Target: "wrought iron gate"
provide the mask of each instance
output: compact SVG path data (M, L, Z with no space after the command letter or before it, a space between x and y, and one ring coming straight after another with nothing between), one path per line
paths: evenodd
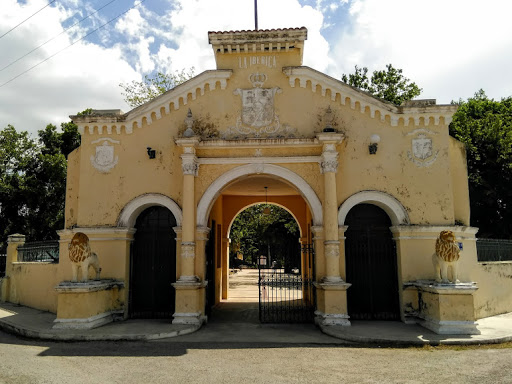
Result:
M306 323L314 321L314 313L316 305L315 294L313 283L313 275L314 255L312 246L303 246L301 258L296 267L290 267L290 263L276 264L272 266L259 267L259 279L258 283L259 291L259 314L260 322L265 323Z
M346 222L348 226L345 243L346 279L352 285L347 292L349 317L354 319L399 320L399 314L397 261L395 244L390 231L391 221L385 212L378 207L368 204L360 204L351 209L347 216Z
M171 284L176 281L176 237L173 227L177 225L175 218L167 208L161 207L150 207L141 213L137 219L135 226L137 230L131 252L129 306L130 318L171 318L175 308L175 292Z

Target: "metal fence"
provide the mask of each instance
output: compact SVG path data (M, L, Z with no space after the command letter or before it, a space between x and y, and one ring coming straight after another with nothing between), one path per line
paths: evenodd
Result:
M57 263L59 260L59 242L56 240L49 241L33 242L26 243L22 246L18 246L18 261L23 262L52 262Z
M512 240L490 239L477 239L476 246L477 244L477 253L479 262L497 261L512 261Z
M6 265L6 261L7 255L5 254L0 254L0 278L5 277Z

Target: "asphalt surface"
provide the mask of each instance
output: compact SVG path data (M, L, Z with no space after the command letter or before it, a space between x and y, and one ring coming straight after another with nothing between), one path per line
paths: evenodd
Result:
M30 384L49 383L145 383L333 383L430 383L435 382L464 383L512 383L512 343L481 346L443 346L392 347L387 343L355 343L321 333L313 324L260 324L258 320L257 294L248 275L244 273L233 279L232 299L216 307L210 322L197 332L155 340L117 341L62 341L31 339L0 331L0 383ZM143 323L129 322L122 327L130 326L140 332L149 332L148 328L164 327L168 325L147 321ZM392 327L363 325L359 327L363 335L380 328L376 334L394 332ZM11 308L21 313L20 309L29 311L22 319L30 318L35 325L33 311L23 308ZM403 333L405 324L397 323L397 332ZM51 314L39 314L47 321L51 323ZM110 329L106 326L97 329L105 332ZM423 334L425 330L417 325ZM410 328L415 336L415 328Z
M0 332L0 383L32 384L45 383L265 383L424 383L440 382L461 383L512 383L512 347L497 350L497 346L479 347L460 347L449 349L438 347L404 348L360 347L347 345L271 343L223 342L180 341L183 336L158 341L88 342L49 342L29 340Z

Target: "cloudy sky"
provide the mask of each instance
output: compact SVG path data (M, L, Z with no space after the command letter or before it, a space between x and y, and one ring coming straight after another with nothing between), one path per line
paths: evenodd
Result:
M9 124L34 133L51 123L58 125L69 120L68 116L86 108L131 110L123 100L119 84L141 79L143 75L159 71L168 72L195 67L195 73L214 68L213 52L208 44L207 31L254 29L254 0L1 0L0 15L0 130ZM404 70L404 75L424 89L420 98L435 98L439 104L468 98L481 88L492 98L512 96L512 2L504 0L267 0L258 0L259 29L307 26L308 32L303 64L336 78L353 71L355 65L367 66L371 71L384 68L387 63Z

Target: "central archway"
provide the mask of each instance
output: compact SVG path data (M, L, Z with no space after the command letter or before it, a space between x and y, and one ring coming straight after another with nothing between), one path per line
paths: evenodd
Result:
M274 176L284 180L293 185L305 200L310 208L314 225L323 225L323 220L322 205L318 197L310 185L300 176L294 172L286 168L271 164L249 164L237 167L225 173L215 180L207 189L202 196L197 208L197 215L196 220L198 226L206 226L210 211L215 201L225 187L231 183L245 176L257 174Z
M314 264L312 252L309 251L312 238L312 225L322 225L323 219L321 203L313 188L298 174L284 167L270 164L238 166L217 177L206 189L198 202L196 220L198 230L210 231L205 250L205 279L208 283L206 295L207 299L206 313L212 313L212 319L216 319L219 311L233 305L245 304L236 294L231 297L230 288L231 278L237 280L239 271L232 267L236 263L230 263L234 256L230 257L230 250L234 251L230 244L230 233L231 225L236 216L249 207L261 204L273 205L285 209L297 223L298 229L297 238L286 252L293 253L296 257L286 259L291 263L265 263L266 267L272 269L274 273L269 273L267 277L282 272L280 276L282 281L268 282L269 287L286 282L292 287L300 290L295 299L304 298L304 294L298 286L302 287L305 280L312 286ZM252 266L259 265L260 256L268 254L260 249L258 255L251 257L251 262L257 260ZM307 298L312 304L314 295L307 291ZM282 321L290 317L287 312L283 312ZM293 312L289 304L286 311ZM258 273L256 282L261 281ZM297 281L292 285L292 277ZM291 303L288 297L286 303Z

